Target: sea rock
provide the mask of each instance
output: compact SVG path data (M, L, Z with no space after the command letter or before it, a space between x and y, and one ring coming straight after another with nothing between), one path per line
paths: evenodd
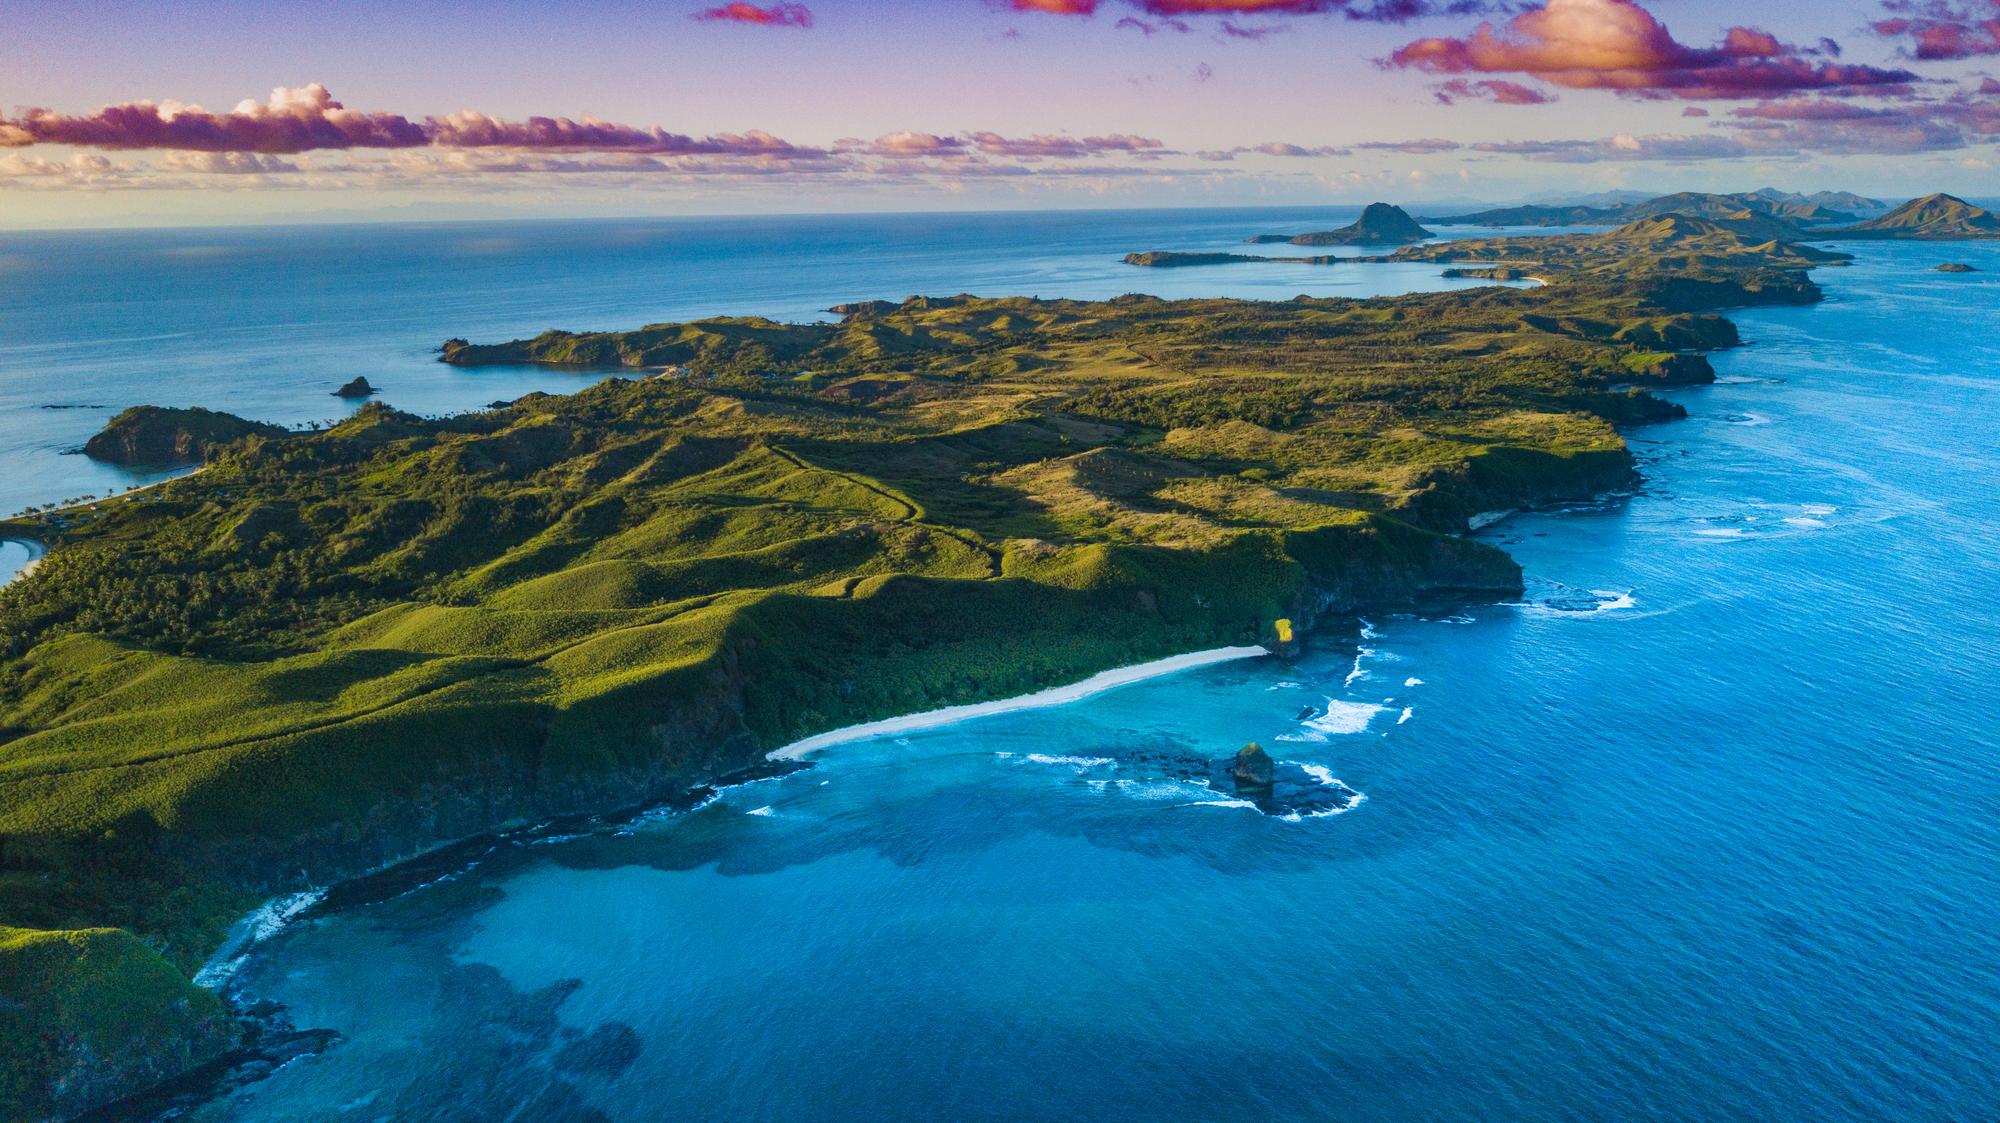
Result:
M333 396L350 399L365 398L375 394L379 391L371 385L365 377L357 377L333 392Z
M1275 779L1275 763L1268 753L1253 741L1240 749L1236 755L1232 775L1239 789L1267 791L1272 787Z
M288 434L282 427L255 422L230 414L198 408L169 408L139 405L120 412L83 446L84 454L93 460L129 466L170 466L199 463L207 459L212 450L250 436L273 438Z
M1945 263L1937 266L1935 271L1949 273L1970 273L1979 271L1975 266L1963 263Z

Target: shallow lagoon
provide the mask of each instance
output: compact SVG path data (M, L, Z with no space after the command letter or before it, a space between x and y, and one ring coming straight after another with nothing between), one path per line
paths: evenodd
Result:
M1083 701L826 750L809 770L732 789L708 806L587 836L506 847L424 890L294 927L253 952L237 984L349 1039L203 1111L205 1119L481 1118L523 1106L532 1118L1687 1119L1949 1120L1995 1116L2000 1103L2000 741L1991 700L2000 684L2000 447L2000 332L1988 317L2000 249L1861 246L1855 268L1822 271L1828 304L1738 314L1750 347L1719 357L1722 384L1681 393L1692 419L1633 433L1649 482L1641 494L1591 510L1517 516L1484 530L1529 570L1529 601L1439 620L1375 619L1364 636L1328 634L1300 661L1243 660L1127 687ZM1253 739L1366 795L1348 812L1288 822L1142 763L1181 752L1223 757ZM1967 279L1930 272L1940 259L1971 260L1989 272Z

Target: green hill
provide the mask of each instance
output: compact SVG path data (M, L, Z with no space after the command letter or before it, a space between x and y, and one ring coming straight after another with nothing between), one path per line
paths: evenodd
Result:
M2000 216L1951 195L1939 193L1912 200L1877 218L1852 226L1825 231L1822 237L1856 239L1969 240L2000 238Z
M274 438L288 434L282 427L253 422L229 414L198 408L173 409L151 406L137 406L123 410L87 442L82 451L93 459L130 466L163 466L199 463L224 446L249 437Z
M1856 215L1829 205L1825 200L1788 194L1766 189L1754 192L1727 194L1681 192L1636 202L1607 205L1528 205L1422 219L1436 225L1527 226L1569 226L1620 225L1643 219L1676 214L1728 224L1741 232L1765 238L1799 238L1815 225L1854 222ZM1872 201L1852 197L1865 204Z
M1727 283L1749 286L1775 300L1797 280L1799 270L1846 261L1849 255L1768 237L1734 223L1672 213L1641 219L1602 233L1463 239L1405 248L1381 261L1483 262L1487 267L1526 270L1545 277L1579 275L1610 278L1668 274L1729 279ZM1742 303L1757 302L1746 293Z
M1583 498L1635 480L1617 425L1676 417L1678 408L1631 386L1712 378L1694 349L1736 342L1718 307L1817 296L1798 268L1828 257L1673 218L1581 242L1540 238L1555 284L1363 300L1205 301L933 298L849 306L841 323L789 325L742 317L444 348L450 363L543 362L649 372L479 413L426 420L371 403L336 428L226 445L197 476L0 530L49 543L40 568L0 591L0 916L8 1041L0 1077L7 1117L68 1113L215 1054L230 1037L186 980L254 901L354 875L446 841L514 825L653 804L759 761L771 747L849 723L1031 690L1166 654L1266 639L1281 616L1307 626L1368 607L1428 608L1518 595L1520 569L1498 549L1458 536L1476 511Z

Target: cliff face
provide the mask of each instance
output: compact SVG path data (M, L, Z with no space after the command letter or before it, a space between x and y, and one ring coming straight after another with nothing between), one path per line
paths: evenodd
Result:
M128 466L172 466L204 462L213 450L250 436L273 438L286 436L289 430L202 408L171 408L140 406L123 410L85 444L83 453L93 459Z

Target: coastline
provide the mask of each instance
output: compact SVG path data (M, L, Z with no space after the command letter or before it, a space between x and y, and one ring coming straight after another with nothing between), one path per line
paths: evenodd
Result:
M1268 654L1265 648L1253 647L1214 648L1103 671L1080 681L994 701L953 706L852 725L807 737L764 753L762 759L777 762L798 762L814 753L838 745L944 726L988 715L1064 704L1137 682L1211 664ZM242 954L257 942L257 937L272 935L283 928L295 900L304 912L319 902L280 894L231 925L231 937L246 929L256 936L231 948L228 940L210 956L201 973L210 977L203 984L227 978L228 963L224 949ZM420 854L378 868L408 867ZM1491 516L1496 511L1475 511L1472 517ZM332 882L334 887L355 882L350 878ZM94 500L78 506L92 506L105 500Z
M11 572L0 572L0 587L30 575L37 567L47 552L46 545L37 540L25 538L0 538L0 548L12 546L21 546L27 553L27 559Z
M772 761L797 761L819 750L841 744L939 727L982 716L1061 705L1127 685L1199 667L1272 654L1262 646L1236 646L1204 650L1103 671L1078 682L999 700L948 707L853 725L795 741L765 754Z
M1269 649L1252 645L1208 649L1106 670L1071 683L998 700L942 708L852 725L808 737L768 752L763 759L773 762L797 762L825 748L896 734L940 727L979 717L1068 704L1122 687L1197 668L1270 655ZM480 837L469 839L457 839L319 888L277 895L245 913L232 924L227 937L193 977L195 984L222 994L247 954L315 909L342 886L389 873ZM559 819L506 831L501 837L531 838L559 824ZM678 800L606 817L608 821L622 821L678 805ZM732 786L726 777L711 784L697 784L691 791ZM766 776L753 775L739 782L753 782Z

